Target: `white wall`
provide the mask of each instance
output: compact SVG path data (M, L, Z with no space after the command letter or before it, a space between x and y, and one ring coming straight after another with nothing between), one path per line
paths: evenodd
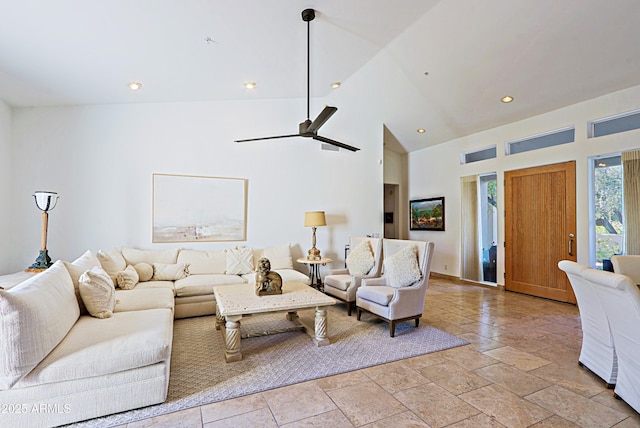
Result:
M291 242L296 256L302 256L311 245L311 229L303 227L303 212L311 210L325 210L328 226L317 229L317 246L339 266L344 256L344 246L351 235L378 232L382 230L382 123L353 119L364 112L338 112L323 128L322 135L360 147L358 153L321 151L318 143L310 139L295 138L238 144L233 139L297 132L297 124L305 118L305 100L274 100L154 104L116 105L14 109L12 151L14 189L8 201L15 211L10 229L16 245L10 249L13 255L10 265L1 268L6 272L19 270L32 263L37 255L40 239L40 213L33 204L31 194L37 189L57 191L60 195L58 206L50 213L48 250L52 258L73 259L87 249L97 250L126 245L147 248L181 247L203 249L227 248L232 245L267 246ZM248 178L247 242L163 244L151 244L152 212L152 173ZM322 104L313 102L312 111L321 111ZM7 252L3 241L0 248Z
M436 243L432 271L457 276L460 272L460 190L459 177L492 172L497 172L498 182L499 241L498 250L498 283L503 285L504 259L504 224L501 218L504 208L503 180L505 171L561 162L575 160L577 179L577 248L578 262L589 264L589 250L588 157L640 148L640 129L592 139L587 139L587 121L633 110L640 108L640 86L638 86L524 120L482 132L409 154L409 198L415 199L445 195L446 232L410 231L411 239L430 240ZM575 143L505 157L504 146L505 142L565 127L575 125ZM460 166L460 153L487 147L497 143L497 158Z
M10 260L12 256L12 242L10 241L11 219L11 180L11 109L4 102L0 101L0 202L0 242L0 272L6 271L10 264Z

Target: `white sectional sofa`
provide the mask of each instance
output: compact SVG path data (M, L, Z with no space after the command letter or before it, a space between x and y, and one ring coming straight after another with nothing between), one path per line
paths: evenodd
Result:
M178 250L144 250L132 248L98 252L99 257L88 251L73 262L58 261L48 270L32 276L11 288L0 277L0 284L10 289L0 291L0 426L39 427L65 424L164 402L167 397L174 318L215 314L213 286L252 283L255 276L254 269L258 259L266 256L283 279L310 282L309 277L293 268L289 245L265 249L234 248L216 251ZM102 272L102 278L121 280L127 267L141 264L139 273L144 274L146 265L153 266L152 278L144 278L135 270L139 282L128 281L128 289L116 289L113 293L113 310L108 318L93 317L84 306L96 311L86 294L87 272ZM22 274L5 277L15 281L24 279ZM180 279L169 280L172 274Z

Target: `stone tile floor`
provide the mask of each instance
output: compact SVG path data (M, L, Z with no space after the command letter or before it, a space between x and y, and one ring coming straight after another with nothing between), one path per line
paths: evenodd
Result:
M466 339L471 345L425 355L225 401L128 424L127 428L154 427L335 427L470 427L614 427L619 428L640 427L640 415L622 401L616 400L600 379L577 364L582 337L578 310L575 306L442 278L431 278L422 322Z

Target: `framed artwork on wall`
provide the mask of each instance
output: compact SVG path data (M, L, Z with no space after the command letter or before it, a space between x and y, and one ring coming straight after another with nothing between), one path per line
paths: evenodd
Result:
M215 177L163 174L153 174L153 218L152 243L232 241L246 241L247 179Z
M429 199L411 200L410 203L410 230L443 231L445 230L445 202L444 197L428 198Z

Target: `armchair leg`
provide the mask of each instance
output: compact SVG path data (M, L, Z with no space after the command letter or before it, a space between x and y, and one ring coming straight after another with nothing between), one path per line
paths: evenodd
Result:
M393 338L395 334L395 320L391 320L390 323L390 337L392 337Z
M360 321L361 319L361 309L358 307L356 307L356 313L357 321Z
M419 316L415 318L415 327L418 328L420 319L420 316Z
M348 316L351 316L352 310L352 308L353 302L347 302L347 310Z

